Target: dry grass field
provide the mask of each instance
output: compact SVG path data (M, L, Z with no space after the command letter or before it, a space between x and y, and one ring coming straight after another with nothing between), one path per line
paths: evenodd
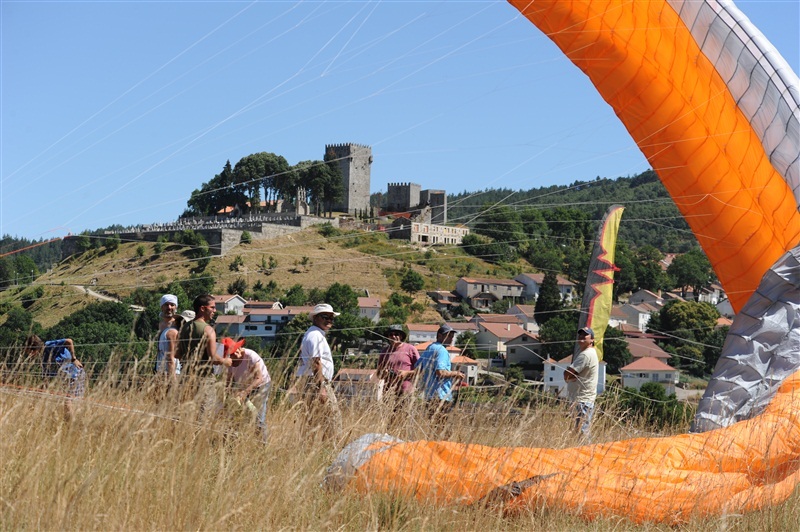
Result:
M96 377L85 398L74 405L73 421L64 421L63 398L31 388L30 383L4 384L0 392L0 530L17 530L513 530L667 530L661 525L636 526L622 518L589 522L569 513L543 508L509 514L485 507L439 506L411 499L325 490L321 485L327 467L345 444L368 432L386 432L387 407L374 403L343 404L345 434L337 441L326 441L306 429L302 405L291 406L276 394L268 418L272 433L265 444L255 437L246 421L226 415L200 420L195 403L156 399L153 385L131 373L122 375L111 373ZM568 447L573 445L563 408L557 405L513 408L512 399L477 407L461 404L453 413L454 428L448 440L499 446ZM755 513L697 520L679 528L687 530L796 530L800 519L800 498L796 494L784 504ZM635 424L620 422L609 406L599 415L593 432L597 443L650 434ZM432 439L435 435L425 416L414 414L389 432L404 439ZM140 383L135 387L122 386L130 381Z

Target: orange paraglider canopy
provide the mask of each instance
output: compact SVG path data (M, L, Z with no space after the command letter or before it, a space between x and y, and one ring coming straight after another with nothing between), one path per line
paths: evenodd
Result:
M706 13L702 2L683 3L679 14L669 1L606 1L509 0L542 31L590 78L601 95L613 108L652 165L692 229L711 262L736 312L741 309L769 267L785 252L800 242L800 215L798 211L797 162L797 118L780 98L790 98L798 89L778 87L779 94L754 90L763 80L744 81L738 70L722 79L720 64L729 60L723 47L711 61L692 35L693 19L715 17L724 20L724 13ZM776 107L773 115L764 116L764 108ZM729 54L742 54L739 46ZM786 168L775 169L788 159ZM710 35L717 31L712 21Z

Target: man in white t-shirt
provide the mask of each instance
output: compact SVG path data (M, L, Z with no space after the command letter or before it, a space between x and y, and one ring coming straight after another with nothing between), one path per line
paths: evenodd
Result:
M564 371L564 379L567 384L568 397L573 404L573 414L575 421L575 430L580 432L587 438L589 437L591 420L593 416L595 399L597 394L598 374L599 363L597 353L594 347L594 331L587 326L578 331L577 341L580 351L573 359L571 365Z
M334 368L332 354L326 336L336 316L340 315L328 304L321 303L315 306L310 315L312 325L306 332L301 342L300 363L296 375L299 380L297 387L302 394L309 409L309 426L314 428L324 426L324 437L337 437L341 432L342 427L341 414L339 410L337 400L330 382L333 377Z

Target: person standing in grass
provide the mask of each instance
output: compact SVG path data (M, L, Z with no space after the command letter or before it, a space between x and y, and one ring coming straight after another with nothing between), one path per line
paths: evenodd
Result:
M189 394L199 400L201 413L217 404L216 378L213 373L213 366L218 365L231 368L232 360L217 353L216 332L210 324L216 311L213 295L204 294L196 297L193 302L195 317L193 321L183 324L179 333L178 352L178 357L183 363L183 381L187 381Z
M575 431L582 434L586 438L590 438L590 425L592 420L597 392L599 363L597 353L594 347L594 331L587 326L578 331L577 340L580 351L573 359L570 365L564 372L564 379L567 384L568 397L572 404L572 414L575 424Z
M157 352L155 368L156 374L168 375L172 381L181 371L181 363L177 356L179 331L183 323L194 319L194 312L187 310L180 314L176 314L178 302L177 297L171 294L164 294L160 301L161 317L157 339Z
M414 386L414 379L417 374L414 368L420 357L417 348L405 342L406 333L402 325L391 325L387 332L389 343L381 352L378 359L378 376L386 383L385 396L389 401L393 402L393 413L390 425L394 424L399 414L406 407L413 396Z
M334 367L331 349L328 343L326 336L332 327L335 317L339 315L329 304L322 303L315 306L310 315L312 324L307 330L301 342L300 363L296 375L298 379L297 389L301 392L307 406L309 427L322 429L324 438L338 437L342 430L342 422L341 415L331 382L333 377Z
M73 399L84 397L86 378L82 363L76 357L75 344L71 338L66 338L44 342L38 335L29 335L22 348L28 357L41 357L41 374L45 381L57 383L58 391L66 396L65 407L65 418L69 421L73 418L72 403Z
M421 355L417 365L421 372L424 389L424 393L430 415L435 425L445 428L447 421L447 415L453 406L453 395L452 391L453 385L462 381L465 377L463 373L456 371L452 371L451 357L446 347L451 345L455 332L453 328L444 323L437 331L437 339Z
M221 340L224 347L224 356L232 358L232 366L227 369L226 387L232 392L238 403L243 404L251 403L256 413L257 423L261 438L266 441L268 434L266 419L269 392L271 387L271 377L262 357L257 352L244 347L244 338L238 342L226 337Z

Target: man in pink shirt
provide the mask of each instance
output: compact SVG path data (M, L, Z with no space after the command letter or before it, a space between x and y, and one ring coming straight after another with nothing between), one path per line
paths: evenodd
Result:
M401 325L391 325L388 330L387 335L389 343L379 355L378 364L378 375L386 384L386 396L388 400L394 402L394 413L389 424L394 424L399 412L405 408L413 394L415 384L414 379L417 373L413 368L420 356L415 346L405 343L406 333Z
M232 365L227 370L227 386L239 403L245 404L249 401L257 413L257 423L262 439L266 440L268 433L266 422L266 416L269 393L271 385L271 378L264 362L260 355L253 350L243 347L244 339L237 342L227 337L221 340L224 347L224 357L232 359Z

